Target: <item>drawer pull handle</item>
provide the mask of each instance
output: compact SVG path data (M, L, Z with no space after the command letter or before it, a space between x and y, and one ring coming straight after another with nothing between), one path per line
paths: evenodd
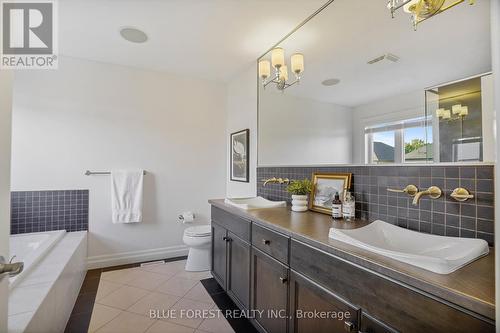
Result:
M345 331L349 332L353 332L355 329L355 325L354 323L349 321L345 321L344 323L344 327Z
M283 284L287 283L288 279L283 277L281 277L279 278L282 284Z
M222 238L223 240L227 242L231 242L233 240L230 238L225 236L225 237Z
M263 239L262 242L264 245L269 245L271 241L269 240Z

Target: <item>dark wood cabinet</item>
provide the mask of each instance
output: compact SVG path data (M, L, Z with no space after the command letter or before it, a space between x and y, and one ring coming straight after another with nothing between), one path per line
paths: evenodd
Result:
M483 317L426 292L361 266L290 236L267 227L260 222L254 223L242 217L216 207L212 207L212 275L242 310L251 309L257 315L251 321L258 330L264 333L350 332L367 333L428 332L494 332L495 325L494 321Z
M228 263L227 286L227 293L240 304L239 305L245 309L249 309L250 279L250 251L251 245L230 232L228 232Z
M453 332L457 333L482 332L494 332L494 325L473 315L473 314L458 310L450 305L415 288L410 288L406 285L384 277L369 270L360 267L340 258L324 252L301 242L292 239L290 253L290 268L304 275L336 294L354 304L373 316L402 332Z
M220 225L212 220L212 275L238 306L243 309L249 309L250 281L250 243L241 238L233 232L228 230L225 226ZM244 221L245 225L251 223L240 219L234 221L233 229L240 230L246 229L238 227L239 221ZM225 215L225 220L226 225L231 223ZM249 231L245 234L249 237ZM239 234L245 235L244 232Z
M397 333L397 331L386 324L377 319L372 317L366 313L362 313L361 315L360 328L359 333Z
M300 333L306 333L310 332L321 333L352 332L357 332L359 325L359 321L360 309L350 304L335 294L296 272L290 271L290 328L289 332Z
M227 261L227 230L224 228L212 222L211 230L212 228L212 255L211 270L212 274L219 284L226 290Z
M263 311L256 319L260 329L268 333L280 333L287 332L288 300L288 268L283 264L252 246L251 275L251 303L252 309Z

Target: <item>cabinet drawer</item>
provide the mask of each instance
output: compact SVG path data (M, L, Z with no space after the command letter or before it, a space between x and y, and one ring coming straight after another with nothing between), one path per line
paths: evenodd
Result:
M251 222L248 220L239 217L233 214L227 212L219 208L212 206L211 209L211 219L218 224L223 227L232 232L239 237L244 240L250 242L250 230Z
M347 261L311 247L298 241L292 240L290 247L290 265L292 269L308 277L341 297L358 306L371 315L386 323L396 330L404 332L494 332L494 323L472 315L450 306L416 289L390 279L381 276Z
M254 222L252 225L252 243L255 247L268 254L280 261L284 263L288 264L289 237L286 236L266 228L256 225Z

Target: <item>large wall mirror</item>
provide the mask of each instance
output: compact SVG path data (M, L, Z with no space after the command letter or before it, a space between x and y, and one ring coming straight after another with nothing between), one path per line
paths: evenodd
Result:
M282 49L264 55L259 61L260 73L268 73L265 86L259 81L258 120L258 162L259 166L343 164L494 162L494 131L493 90L491 69L489 0L481 0L470 6L465 2L420 23L415 31L410 21L410 16L401 9L392 19L385 0L335 0L278 45ZM288 77L285 87L271 81L275 71L273 64L280 64L284 60L281 77ZM296 76L295 71L300 74L300 82L294 83Z

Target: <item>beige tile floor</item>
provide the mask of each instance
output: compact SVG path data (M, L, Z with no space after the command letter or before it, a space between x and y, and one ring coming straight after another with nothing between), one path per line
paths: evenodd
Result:
M102 273L89 328L89 332L102 333L106 332L113 333L202 333L207 332L216 333L235 332L224 317L207 318L210 316L190 318L179 314L184 313L194 313L189 311L194 310L203 311L210 310L213 315L217 307L208 293L200 282L201 279L212 277L209 272L188 272L184 271L185 260L166 263L112 271ZM163 311L175 310L176 318L150 318L150 309Z

